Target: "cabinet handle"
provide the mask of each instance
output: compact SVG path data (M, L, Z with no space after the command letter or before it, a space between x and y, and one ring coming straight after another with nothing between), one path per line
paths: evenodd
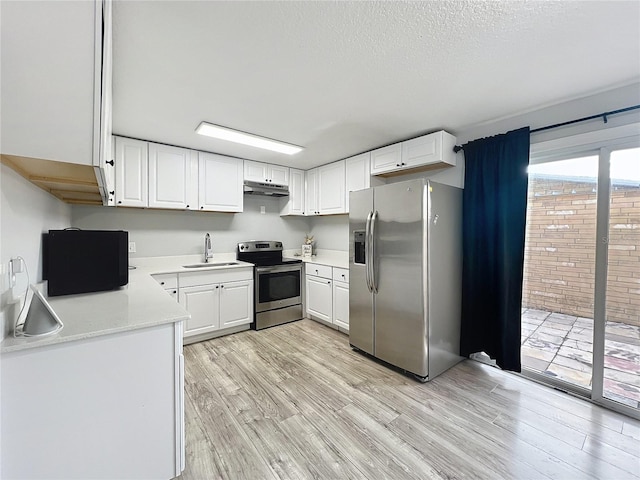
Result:
M331 281L327 281L328 284L331 284Z
M177 294L177 290L173 290L172 293Z
M201 206L200 208L201 210L204 209L204 206Z
M163 281L159 283L162 285L165 285L165 282Z
M114 166L114 160L109 160L111 161L106 161L105 163L110 165L113 166Z
M215 288L218 289L219 287L217 284Z
M402 161L401 165L404 166L407 164L403 162Z
M345 278L345 275L344 274L340 275L343 277L341 278Z
M224 285L220 285L220 288L224 288Z
M122 201L118 201L118 204L122 204Z
M189 208L190 206L191 205L186 205L186 208Z
M401 165L398 163L395 165L398 167Z
M115 195L115 191L110 191L109 194L111 195Z

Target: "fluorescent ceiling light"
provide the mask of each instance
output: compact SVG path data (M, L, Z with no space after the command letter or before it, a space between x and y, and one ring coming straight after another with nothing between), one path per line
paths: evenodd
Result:
M264 149L286 154L291 155L296 154L304 149L298 146L262 137L215 125L205 122L201 122L197 128L196 133L220 139Z

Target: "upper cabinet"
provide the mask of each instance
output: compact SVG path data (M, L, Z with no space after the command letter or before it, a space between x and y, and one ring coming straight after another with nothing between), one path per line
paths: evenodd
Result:
M115 192L116 206L141 207L148 207L148 142L120 137L116 137L115 142L116 155L115 162L115 178L116 188Z
M12 156L11 161L33 176L43 177L46 165L22 159L37 159L69 163L95 169L95 177L100 188L95 194L106 203L108 192L113 190L113 185L107 185L106 180L113 177L104 172L108 161L112 160L110 136L111 130L111 0L95 0L78 2L3 2L1 22L2 48L2 89L5 94L2 99L2 154ZM73 191L79 183L73 179L54 178L57 191ZM87 184L79 191L87 197L89 189ZM82 176L82 167L78 167L78 178ZM48 190L46 185L38 185Z
M403 142L378 149L371 152L371 175L395 175L446 167L456 165L456 158L453 150L456 140L454 136L444 131L440 131Z
M347 159L345 161L345 191L346 195L345 202L345 212L349 213L349 192L354 191L362 190L370 187L370 163L371 153L367 152Z
M402 165L402 148L400 143L398 143L374 150L375 151L370 152L371 158L371 168L370 173L373 175L400 169Z
M210 153L198 152L199 202L198 209L204 211L243 212L243 160Z
M244 180L262 183L270 183L278 185L289 186L289 168L281 166L252 161L244 160Z
M198 161L197 152L187 149L153 143L149 143L149 160L148 169L149 181L148 192L149 196L148 207L153 208L184 209L196 209L198 194Z
M343 160L306 171L306 206L305 211L307 216L338 214L345 213L345 161Z
M283 199L283 205L281 211L281 216L290 215L305 215L305 173L304 171L291 168L289 171L289 196Z
M318 209L320 214L324 215L345 213L345 161L341 160L318 168Z
M115 192L116 206L207 211L243 212L243 161L240 159L122 137L115 137L116 156L115 161L116 185Z

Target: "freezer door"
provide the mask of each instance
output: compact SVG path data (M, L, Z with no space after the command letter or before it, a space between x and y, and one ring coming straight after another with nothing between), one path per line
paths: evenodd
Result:
M373 306L373 295L370 290L368 252L369 247L368 236L367 219L371 217L373 206L373 189L350 192L349 215L349 337L351 345L369 354L373 354L374 335L373 322L374 317Z
M426 308L426 224L423 220L427 198L427 189L423 179L375 187L374 196L374 210L378 214L373 226L374 236L374 283L377 288L375 299L375 309L374 356L421 377L428 377L428 346L426 318L425 314Z

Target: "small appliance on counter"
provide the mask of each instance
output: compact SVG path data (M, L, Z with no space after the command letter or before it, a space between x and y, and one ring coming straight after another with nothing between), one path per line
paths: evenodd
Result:
M43 236L43 279L48 281L47 294L51 296L96 292L116 289L128 283L128 231L90 230L68 229L66 230L51 230Z
M237 260L254 264L254 279L255 301L254 320L250 328L257 330L297 320L303 318L301 287L302 273L302 261L298 259L287 259L282 257L283 243L276 241L249 241L238 243L237 248Z

